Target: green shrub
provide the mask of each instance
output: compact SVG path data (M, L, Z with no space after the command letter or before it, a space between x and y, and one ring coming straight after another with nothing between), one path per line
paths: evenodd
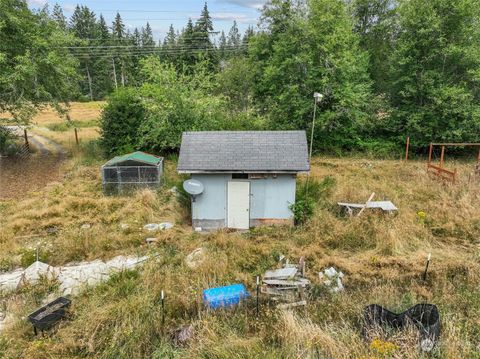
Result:
M145 120L146 116L146 111L138 90L134 88L123 88L113 93L108 100L108 103L102 114L100 123L101 131L101 144L107 154L110 155L120 154L133 151L139 149L139 144L138 129Z
M321 182L315 179L310 177L304 181L297 184L296 197L296 202L290 206L290 208L294 214L295 224L303 224L310 218L311 218L317 205L322 204L329 196L335 184L335 181L333 177L327 176Z

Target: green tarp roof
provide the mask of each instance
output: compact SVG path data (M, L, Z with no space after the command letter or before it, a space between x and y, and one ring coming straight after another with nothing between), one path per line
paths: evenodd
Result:
M105 166L114 166L127 161L134 161L143 163L149 165L156 165L160 163L163 158L149 154L139 151L131 153L124 155L115 157L106 163Z

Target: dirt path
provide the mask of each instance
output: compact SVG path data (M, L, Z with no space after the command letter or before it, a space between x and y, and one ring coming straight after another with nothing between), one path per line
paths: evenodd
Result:
M25 196L28 192L38 190L53 181L58 181L61 177L60 167L66 157L67 153L63 147L57 143L43 136L31 133L29 133L28 138L30 146L35 151L29 156L24 156L0 157L0 201L19 198ZM23 129L11 126L8 129L18 135L23 135Z

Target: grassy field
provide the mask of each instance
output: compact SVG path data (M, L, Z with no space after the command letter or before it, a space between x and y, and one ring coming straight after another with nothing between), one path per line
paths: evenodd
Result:
M398 335L368 344L360 336L362 308L371 303L379 303L394 311L402 311L419 302L433 303L439 307L442 322L441 343L428 358L480 358L480 254L479 250L480 228L480 181L468 180L473 164L451 162L446 165L459 168L460 178L456 186L427 177L424 163L348 158L315 157L311 175L319 182L329 177L330 188L318 202L313 218L303 226L292 228L273 227L259 228L246 233L223 231L206 234L195 233L190 227L186 210L170 189L181 182L173 159L167 159L165 184L157 191L143 190L129 196L105 197L102 192L99 168L103 160L87 152L79 152L63 164L61 178L17 200L0 202L0 269L5 271L30 264L38 246L40 259L54 266L84 260L109 259L117 255L145 254L158 255L142 268L115 275L107 282L72 298L72 316L49 335L35 337L25 317L58 287L54 281L43 280L39 285L28 285L11 294L0 296L0 310L5 307L14 319L0 337L0 358L389 358L422 358L413 332ZM253 300L229 311L207 312L202 307L202 290L209 287L242 282L254 293L255 276L275 266L280 255L285 255L293 262L305 255L307 262L307 275L313 284L307 307L291 311L278 310L262 296L261 318L256 319ZM392 200L400 210L397 216L366 213L358 218L347 218L338 211L336 201L363 202L375 191L377 200ZM324 288L318 278L318 271L333 265L345 273L345 292L333 294ZM190 323L195 327L195 335L186 347L174 347L169 334L181 325ZM142 230L145 223L171 221L176 227L156 234L159 244L147 246L144 239L153 235ZM193 271L185 263L186 256L199 246L206 250L206 260ZM162 289L166 294L166 320L163 328L159 300ZM427 282L420 280L426 258L431 251L432 259ZM91 224L91 229L80 229L85 223ZM121 224L129 224L129 229L122 229Z
M40 243L40 259L55 265L87 259L110 258L119 254L159 254L159 260L149 262L143 270L127 272L73 299L73 319L63 323L56 333L45 338L35 338L23 317L35 308L55 285L51 283L27 288L3 300L18 320L0 338L0 353L7 357L100 357L104 358L149 357L229 358L234 357L303 357L349 358L420 357L416 346L410 347L407 338L396 338L394 351L369 346L361 339L359 326L362 309L367 304L378 303L399 311L419 302L427 301L439 305L442 318L442 340L433 357L459 358L478 357L480 300L478 294L480 220L476 206L480 198L479 184L446 185L426 176L423 164L413 162L405 165L398 162L315 158L313 174L320 179L330 175L336 181L331 193L320 203L313 219L301 228L264 228L245 233L217 232L205 235L193 232L185 219L185 212L169 189L177 180L174 161L167 161L167 182L158 192L142 191L129 197L105 197L102 193L97 163L92 165L70 162L61 181L53 183L22 200L2 203L0 207L0 267L5 270L28 264L33 258L33 250ZM306 255L308 276L316 286L308 307L294 312L279 312L263 303L261 320L256 320L251 305L220 313L207 313L201 310L201 292L204 288L242 281L253 291L254 277L274 265L281 253L293 261ZM399 214L393 217L371 214L351 219L340 216L335 204L337 200L363 201L375 190L378 199L390 199L400 208ZM167 293L166 333L184 323L194 323L197 335L186 348L173 348L166 335L162 335L159 295L162 289ZM322 288L316 273L327 266L335 266L345 273L345 293L331 294ZM158 233L159 245L148 248L143 241L150 235L141 229L145 223L171 221L175 223L174 229ZM208 259L194 272L185 265L185 256L199 246L207 250ZM433 258L427 283L419 279L428 252ZM79 229L85 222L93 225L88 231ZM426 212L425 221L418 218L417 211ZM57 234L47 235L47 229L58 228ZM128 230L121 230L120 223L130 224ZM464 175L469 168L461 167Z

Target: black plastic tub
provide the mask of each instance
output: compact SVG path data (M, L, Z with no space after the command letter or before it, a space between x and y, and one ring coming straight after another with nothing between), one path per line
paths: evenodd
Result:
M59 321L66 317L68 307L70 306L71 302L68 298L60 297L55 300L51 302L34 312L29 315L28 319L32 324L34 328L35 336L37 333L37 329L43 331L48 329L55 325Z
M398 314L390 311L377 304L373 304L364 308L364 320L363 335L368 340L368 333L373 329L381 327L388 327L400 330L410 325L416 326L420 334L420 347L422 351L430 352L436 344L440 335L440 317L438 309L435 305L424 303L418 304L403 312Z

